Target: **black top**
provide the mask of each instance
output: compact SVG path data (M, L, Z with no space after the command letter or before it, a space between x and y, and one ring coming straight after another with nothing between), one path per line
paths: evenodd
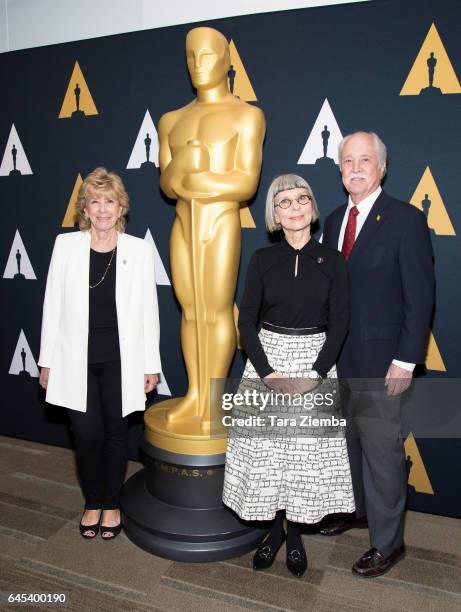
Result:
M116 249L104 280L98 286L89 289L89 326L88 349L88 363L98 363L120 359L120 355L115 294L116 270ZM105 253L96 252L91 248L90 257L89 284L93 286L99 282L104 274L112 255L112 251Z
M341 253L320 244L312 237L307 244L300 250L292 248L285 239L275 245L257 250L251 258L248 268L243 299L240 307L239 326L240 334L247 354L261 379L274 371L269 364L258 336L258 331L261 323L266 322L285 327L296 328L303 328L327 325L328 329L326 340L315 362L312 367L324 377L336 361L348 329L349 321L349 293L346 263ZM298 255L297 274L295 277L296 259Z

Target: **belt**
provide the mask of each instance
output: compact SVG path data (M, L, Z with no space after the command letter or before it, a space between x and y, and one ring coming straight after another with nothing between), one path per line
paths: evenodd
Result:
M327 331L327 326L318 326L306 328L288 328L272 324L267 322L262 322L261 328L266 330L286 335L299 336L309 335L321 333Z

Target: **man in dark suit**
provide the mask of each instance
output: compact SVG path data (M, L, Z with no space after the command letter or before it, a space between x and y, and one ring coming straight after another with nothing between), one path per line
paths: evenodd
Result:
M424 362L427 338L433 306L434 292L433 256L426 218L416 207L392 198L382 190L380 184L386 172L386 147L375 133L358 132L345 137L338 148L343 183L349 194L348 202L336 209L325 221L323 239L325 245L342 251L347 261L350 281L351 307L350 329L338 361L338 375L342 382L343 408L348 419L347 438L356 506L355 515L332 520L320 530L323 535L336 535L352 528L369 528L371 548L352 567L353 573L363 577L376 577L387 571L405 555L403 538L407 475L400 421L400 396L410 386L415 364Z

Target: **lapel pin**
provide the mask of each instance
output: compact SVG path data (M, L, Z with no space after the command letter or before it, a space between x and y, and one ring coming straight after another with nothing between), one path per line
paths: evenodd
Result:
M377 220L379 222L381 218L381 216L379 213L376 218L376 222Z
M318 257L317 259L317 263L320 264L322 264L324 260L323 257Z

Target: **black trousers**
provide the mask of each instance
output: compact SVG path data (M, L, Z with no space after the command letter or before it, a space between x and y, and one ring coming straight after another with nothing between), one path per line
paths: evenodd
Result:
M87 411L83 413L73 410L68 410L74 437L78 473L85 500L85 509L115 509L119 507L119 495L124 479L127 461L127 433L128 417L122 418L121 373L120 360L88 365Z

